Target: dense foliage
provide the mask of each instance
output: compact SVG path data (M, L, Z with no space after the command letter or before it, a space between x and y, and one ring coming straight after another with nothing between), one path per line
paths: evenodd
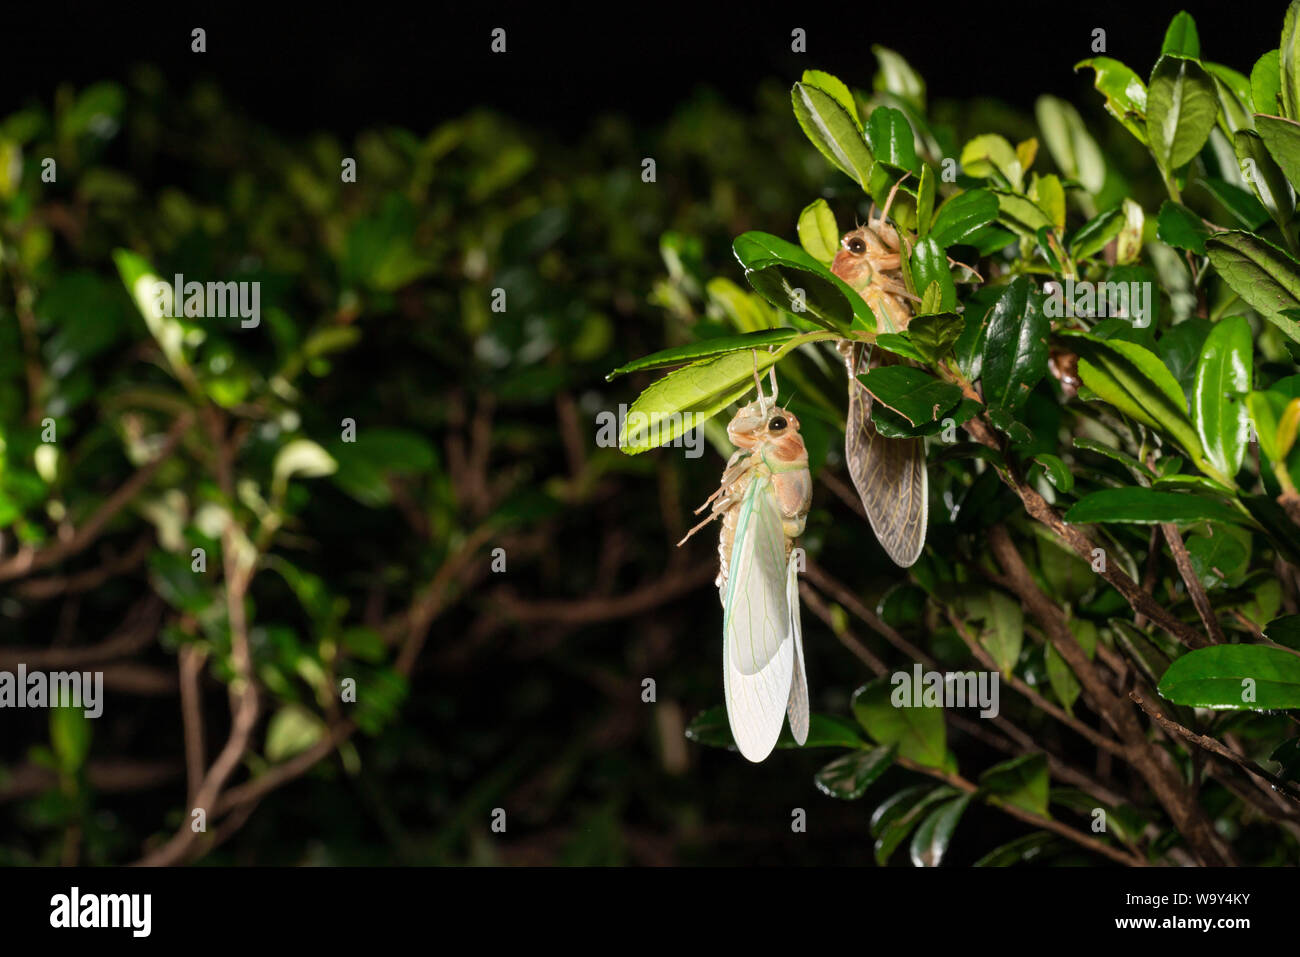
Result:
M1300 764L1293 710L1300 708L1299 449L1300 268L1295 217L1300 175L1300 4L1291 4L1277 49L1243 72L1206 59L1191 16L1175 16L1148 79L1104 54L1082 61L1127 142L1111 158L1071 104L1043 95L1036 104L1037 135L1011 141L1000 130L963 138L927 110L925 81L897 54L880 48L873 92L863 95L829 74L808 70L790 95L797 123L822 156L863 191L904 233L902 272L915 312L905 331L896 331L829 267L845 231L835 214L862 212L856 199L815 199L797 216L798 245L768 233L746 232L733 245L754 293L717 278L704 287L726 336L696 322L690 342L624 365L617 372L690 364L640 393L620 440L632 455L721 410L751 387L754 366L777 362L821 470L816 476L855 509L826 434L844 428L839 367L821 342L861 342L905 359L861 374L881 435L927 438L931 466L930 547L902 582L880 593L821 551L844 523L810 522L805 603L879 675L853 693L850 722L831 714L815 718L809 745L848 751L818 772L817 785L831 796L878 801L871 828L881 864L909 836L916 865L939 864L971 800L985 801L1042 830L988 851L987 864L1031 858L1058 837L1117 862L1296 863ZM1000 672L1005 708L986 722L970 711L899 707L893 676L925 670ZM1005 756L993 765L959 760L948 739L974 736ZM716 709L696 719L691 736L707 744L730 744L725 717ZM851 614L892 645L887 661L850 634ZM894 763L915 773L892 792L872 784ZM1137 185L1144 175L1164 189L1160 199Z
M870 93L812 71L794 89L765 88L743 113L702 94L652 130L606 116L572 144L478 112L421 132L389 127L342 138L289 136L252 122L208 86L176 91L156 70L55 95L0 122L0 668L102 671L106 692L99 718L75 708L0 710L0 863L480 863L865 862L965 862L1297 861L1296 665L1298 596L1296 331L1297 25L1293 6L1278 50L1237 71L1203 60L1191 19L1177 18L1149 80L1100 55L1090 62L1106 109L1043 97L1031 118L987 101L938 101L904 59L883 47ZM722 353L781 340L778 376L803 424L816 482L803 591L815 739L754 767L730 752L719 701L716 548L701 539L674 550L730 451L719 416L702 428L716 456L628 455L600 441L599 421L646 386L641 408L675 409L651 368ZM891 565L860 516L842 463L844 371L827 343L848 336L894 352L927 398L917 403L874 381L878 427L928 437L932 543L909 571ZM905 334L876 337L875 318L825 267L843 228L902 180L892 214L906 233L918 318ZM995 669L1004 675L1000 716L922 708L900 725L879 678L917 664L942 670ZM259 282L260 321L157 313L148 281ZM1045 282L1150 282L1150 319L1048 316ZM716 384L728 400L749 381Z

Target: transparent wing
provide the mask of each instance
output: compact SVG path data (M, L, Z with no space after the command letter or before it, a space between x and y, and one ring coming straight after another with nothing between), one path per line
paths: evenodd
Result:
M802 643L797 564L796 556L792 553L788 563L786 592L790 618L790 633L793 639L793 676L787 708L792 735L798 744L802 745L806 742L809 728L809 701Z
M845 357L849 372L849 408L846 429L846 459L850 474L875 535L890 558L899 566L908 567L916 561L924 547L928 516L928 481L923 440L891 438L879 435L871 419L871 396L853 374L854 358Z
M755 474L744 497L734 539L724 609L724 684L730 728L743 756L756 763L765 759L775 746L784 719L793 678L794 650L790 635L790 611L787 596L785 537L770 478Z

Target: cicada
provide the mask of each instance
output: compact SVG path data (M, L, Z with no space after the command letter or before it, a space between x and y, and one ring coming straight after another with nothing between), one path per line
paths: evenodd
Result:
M765 396L756 372L758 398L737 411L726 432L737 450L728 461L717 490L695 513L710 509L710 514L683 537L681 544L714 519L721 518L717 584L723 607L724 690L730 729L742 755L753 763L762 761L773 751L787 714L794 739L801 745L808 739L809 701L802 645L795 541L803 531L812 495L807 451L795 415L776 404L776 383L773 371L771 395Z
M846 364L849 395L845 453L849 472L876 537L892 561L905 568L917 561L925 542L928 514L928 482L923 439L880 436L871 418L872 397L856 376L868 368L891 360L881 350L866 364L866 344L841 339L836 345ZM897 230L886 219L894 195L892 191L879 218L844 235L830 269L863 297L877 318L880 331L904 331L914 314L908 300L917 298L908 291L901 272L901 242Z

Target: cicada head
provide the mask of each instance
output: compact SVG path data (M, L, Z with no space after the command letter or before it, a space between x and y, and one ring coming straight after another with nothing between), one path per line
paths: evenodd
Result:
M794 414L767 401L755 401L741 408L728 425L728 436L739 449L752 450L767 446L781 461L792 462L808 456L799 432L799 420Z
M879 260L897 253L899 244L897 234L893 227L883 221L874 226L863 225L842 236L840 247L831 265L831 271L859 292L867 288L873 281L879 269Z

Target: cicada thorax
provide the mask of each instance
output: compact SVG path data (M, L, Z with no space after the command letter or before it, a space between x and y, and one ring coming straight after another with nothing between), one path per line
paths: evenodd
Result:
M740 507L752 482L761 481L769 484L782 520L787 560L804 528L811 499L812 488L807 451L799 431L798 419L787 411L755 402L741 409L728 427L729 436L738 449L731 458L723 475L723 488L719 488L722 520L719 542L719 572L716 581L721 599L725 594Z
M907 300L913 296L908 291L902 272L900 239L896 230L883 219L878 223L861 226L845 235L841 241L841 246L832 263L831 270L859 293L871 308L883 331L905 330L914 313Z

